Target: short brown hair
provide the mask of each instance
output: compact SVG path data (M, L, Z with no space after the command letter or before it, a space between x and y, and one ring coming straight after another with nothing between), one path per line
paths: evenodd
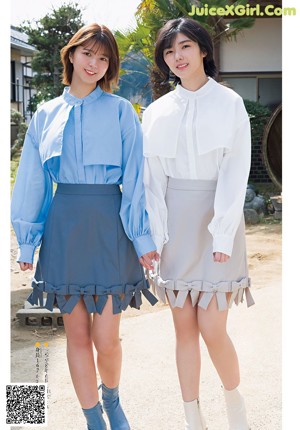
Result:
M105 53L109 59L109 66L103 78L98 81L98 85L106 92L112 92L112 86L118 84L120 62L118 46L112 32L105 26L94 23L85 26L78 30L76 33L70 40L61 50L61 59L63 66L62 83L66 85L70 85L72 80L73 70L73 65L70 60L70 54L72 54L78 46L85 46L91 43L104 49Z

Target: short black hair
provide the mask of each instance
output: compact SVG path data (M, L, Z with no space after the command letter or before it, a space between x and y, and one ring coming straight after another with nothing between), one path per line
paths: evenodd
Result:
M164 50L171 47L175 38L179 32L184 34L199 45L201 52L206 53L206 57L203 58L204 70L207 76L214 77L217 71L213 55L213 44L212 39L208 31L194 19L183 17L179 18L167 21L163 27L159 31L155 47L155 61L158 67L166 81L169 79L169 69L166 63L165 63L163 54ZM180 83L180 79L176 75L173 83Z

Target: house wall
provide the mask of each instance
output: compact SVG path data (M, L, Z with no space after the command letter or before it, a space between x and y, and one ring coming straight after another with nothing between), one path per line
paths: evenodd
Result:
M244 30L237 35L236 41L230 41L223 40L220 47L220 73L237 72L275 72L282 71L282 20L277 18L261 18L256 20L252 28Z
M11 60L14 61L21 61L21 54L20 50L12 49L11 50Z
M28 104L31 96L35 94L35 89L31 88L32 69L31 70L30 63L33 55L29 55L26 51L19 49L11 48L11 107L21 112L24 117L25 121L28 123L32 117L32 113L28 111Z
M277 18L258 18L252 28L244 30L238 34L236 40L229 41L223 40L220 46L220 78L245 99L256 101L265 106L269 106L273 111L282 101L282 20ZM264 164L262 153L262 138L257 140L252 140L252 153L251 168L249 180L258 183L268 183L272 182L270 177Z
M268 19L256 19L254 26L239 33L236 40L222 40L220 48L220 77L224 81L244 98L252 101L256 101L265 106L275 109L282 101L282 20L270 18Z
M15 85L15 103L19 102L18 106L18 110L22 111L23 96L23 92L22 87L24 83L24 79L23 74L21 60L21 52L15 49L11 49L11 61L14 62L14 67L15 81L14 79L15 84L19 81L19 88Z

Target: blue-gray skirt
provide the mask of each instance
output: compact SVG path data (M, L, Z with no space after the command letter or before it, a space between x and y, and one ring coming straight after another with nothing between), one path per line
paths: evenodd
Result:
M33 291L28 298L29 303L42 306L51 311L57 305L62 313L71 313L74 307L82 297L89 313L97 312L101 314L108 299L108 295L112 295L114 314L118 313L130 306L139 309L142 302L142 293L153 306L158 301L149 290L149 285L132 243L125 233L119 214L122 194L118 185L95 184L58 184L48 215L40 249L35 275L32 283Z

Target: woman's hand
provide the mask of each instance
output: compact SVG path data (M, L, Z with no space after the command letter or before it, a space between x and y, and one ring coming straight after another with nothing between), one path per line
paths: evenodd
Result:
M25 271L29 269L30 270L34 269L33 268L33 264L29 263L21 262L19 262L20 269L23 271Z
M230 257L230 256L227 255L223 253L219 252L215 252L214 254L213 252L213 258L214 262L216 262L223 263L228 261Z
M154 270L154 267L152 262L153 260L158 261L159 261L160 256L156 251L152 251L150 252L145 254L139 258L139 262L141 263L143 267L150 270Z

